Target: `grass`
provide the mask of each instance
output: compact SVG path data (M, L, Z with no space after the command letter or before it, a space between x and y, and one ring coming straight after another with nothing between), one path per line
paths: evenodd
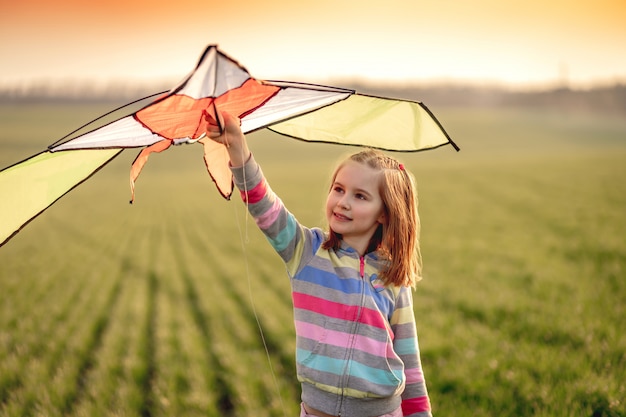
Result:
M137 183L136 203L129 207L128 170L136 152L129 150L45 212L0 249L0 416L180 416L282 416L298 414L299 389L295 376L293 330L288 280L278 257L273 254L236 197L229 203L220 198L204 169L200 146L185 146L152 156ZM626 124L622 120L595 115L509 109L433 109L463 151L457 154L451 148L400 156L418 178L425 276L414 297L424 367L435 415L474 416L626 416L626 239ZM353 149L335 146L307 144L258 132L249 141L273 187L304 224L319 225L327 180L336 161ZM0 166L7 166L40 150L83 122L108 110L98 105L1 105L0 110Z

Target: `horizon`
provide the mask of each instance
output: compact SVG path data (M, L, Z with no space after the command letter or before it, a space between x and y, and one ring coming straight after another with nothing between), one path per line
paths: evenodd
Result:
M541 111L555 111L562 115L569 113L602 115L604 117L622 117L626 112L626 83L621 83L582 89L575 89L568 86L556 85L538 89L515 89L494 85L448 84L390 84L337 82L331 85L351 89L360 94L421 102L432 109L451 108L480 108L541 109ZM143 106L156 97L171 90L172 84L122 84L108 85L78 84L74 83L69 88L59 85L52 86L45 84L28 88L0 88L0 104L4 106L9 105L41 103L73 104L80 103L107 103L112 107L122 106L119 110L128 106Z

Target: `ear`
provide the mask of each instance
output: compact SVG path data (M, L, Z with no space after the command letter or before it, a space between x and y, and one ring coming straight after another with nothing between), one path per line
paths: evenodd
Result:
M387 217L384 211L383 211L379 217L378 216L377 221L379 224L386 225L387 223Z

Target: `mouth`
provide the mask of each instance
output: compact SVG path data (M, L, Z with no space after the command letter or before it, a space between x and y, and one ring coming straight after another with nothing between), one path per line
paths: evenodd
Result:
M341 221L349 221L352 219L340 213L334 212L333 213L333 217L338 220Z

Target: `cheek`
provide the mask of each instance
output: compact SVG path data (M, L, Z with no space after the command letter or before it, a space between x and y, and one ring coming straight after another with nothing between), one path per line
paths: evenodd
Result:
M325 208L326 214L329 215L332 211L332 210L335 205L331 196L330 194L327 198Z

